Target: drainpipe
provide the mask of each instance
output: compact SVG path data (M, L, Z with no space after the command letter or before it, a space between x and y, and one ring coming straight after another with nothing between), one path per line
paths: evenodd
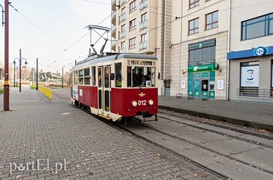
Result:
M164 79L165 77L164 68L165 60L164 53L165 49L164 46L165 34L164 36L165 32L165 0L162 0L162 5L161 20L161 46L160 44L161 48L160 46L161 50L161 78L159 79Z
M228 54L230 52L231 34L231 0L229 0L228 5L228 35L227 50ZM226 91L227 100L230 100L230 61L231 60L227 59L228 63L227 61L226 73L227 71L227 81L226 79L227 93Z

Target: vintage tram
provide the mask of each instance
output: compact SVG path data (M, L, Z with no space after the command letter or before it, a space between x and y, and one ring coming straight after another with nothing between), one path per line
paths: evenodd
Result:
M132 53L120 53L116 54L112 53L107 53L102 56L91 56L86 59L79 62L75 62L75 66L71 70L71 100L74 105L84 108L94 114L112 121L125 120L125 122L131 119L137 119L143 122L148 119L151 120L157 120L158 106L157 69L157 58L149 55Z

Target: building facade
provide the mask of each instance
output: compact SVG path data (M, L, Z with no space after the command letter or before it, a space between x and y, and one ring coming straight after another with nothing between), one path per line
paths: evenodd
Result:
M273 7L273 2L265 0L258 1L251 1L243 0L241 1L232 1L231 6L231 17L230 44L230 50L227 56L230 70L229 79L230 85L229 94L230 100L243 100L266 101L273 102L273 26L273 11L271 7Z
M112 50L116 52L133 52L149 54L157 56L159 63L159 72L158 77L159 91L159 95L174 96L179 93L191 98L201 98L227 100L231 99L264 98L272 100L273 78L272 55L273 48L271 39L273 32L272 12L271 8L273 3L265 0L257 2L228 0L187 0L183 1L171 0L163 0L159 1L149 0L112 0ZM251 83L242 80L250 75L255 76ZM252 68L250 73L249 67Z
M228 0L188 0L186 1L173 1L173 7L172 16L178 17L176 21L172 25L171 55L171 66L172 72L171 95L175 95L177 93L181 93L189 97L194 98L223 99L223 100L227 98L226 76L227 68L227 62L226 58L228 42Z

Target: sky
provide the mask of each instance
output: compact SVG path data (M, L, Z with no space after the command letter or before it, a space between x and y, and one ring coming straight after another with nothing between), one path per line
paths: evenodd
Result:
M91 24L103 26L110 28L111 26L111 0L9 0L14 8L9 7L9 64L13 67L12 62L15 60L18 66L19 50L21 49L22 57L28 61L28 68L35 68L37 57L39 62L38 67L39 71L61 72L63 65L66 72L74 65L75 60L82 60L88 56L91 41L90 38L90 31L85 27ZM4 64L4 43L5 29L2 25L0 28L0 66ZM105 41L99 41L95 48L98 52ZM93 33L92 43L96 41L99 38ZM106 46L106 51L110 51L110 40ZM4 0L0 0L0 4L4 7ZM108 36L110 39L111 35L109 32Z

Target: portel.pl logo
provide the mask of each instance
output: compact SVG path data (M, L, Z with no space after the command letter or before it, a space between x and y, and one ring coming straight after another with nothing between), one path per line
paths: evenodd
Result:
M54 171L56 175L57 173L62 170L66 171L67 166L66 168L67 162L66 164L66 159L63 160L63 162L57 162L50 164L50 163L49 159L38 159L36 160L31 162L21 163L16 163L14 162L10 163L10 174L12 174L15 172L22 171Z

